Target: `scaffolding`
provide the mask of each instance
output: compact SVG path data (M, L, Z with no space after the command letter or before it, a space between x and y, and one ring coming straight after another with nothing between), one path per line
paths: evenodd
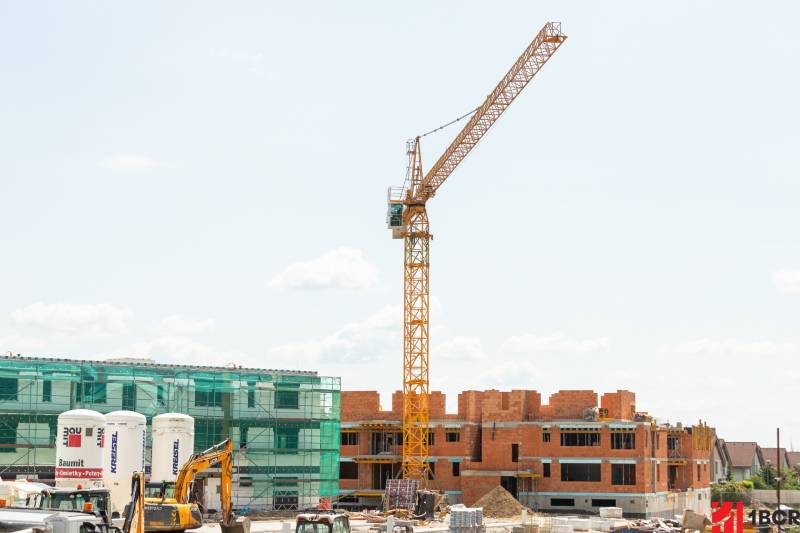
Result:
M153 416L168 412L182 412L195 418L195 451L201 451L230 436L235 446L234 506L241 512L304 508L316 506L321 498L338 496L339 479L340 378L318 376L315 372L155 364L148 360L83 361L79 360L2 356L0 360L0 474L3 478L26 477L52 481L54 473L57 415L71 409L84 408L106 413L121 409L135 411L147 416L149 425ZM147 460L150 464L151 436L148 431Z

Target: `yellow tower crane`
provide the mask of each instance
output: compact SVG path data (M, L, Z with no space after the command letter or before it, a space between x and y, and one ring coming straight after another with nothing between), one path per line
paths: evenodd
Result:
M404 365L403 376L402 469L403 479L427 479L428 463L429 391L429 248L431 237L426 208L427 201L434 196L439 188L565 40L560 23L548 22L544 26L491 93L480 106L467 116L472 115L467 123L427 173L423 173L419 137L407 143L409 161L404 186L389 188L388 224L394 239L404 239Z

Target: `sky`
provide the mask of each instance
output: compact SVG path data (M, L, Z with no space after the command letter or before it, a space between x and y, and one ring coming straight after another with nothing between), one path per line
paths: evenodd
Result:
M407 2L0 2L0 248L0 351L84 359L136 356L163 362L310 369L342 378L343 390L381 390L385 408L402 381L402 246L385 227L386 188L404 182L406 140L458 117L482 101L546 21L561 21L568 40L428 204L431 227L431 388L447 392L451 410L461 389L529 389L548 395L562 389L633 390L639 409L669 422L706 420L723 438L772 445L779 425L786 444L800 450L800 412L797 408L800 292L800 198L799 5L795 2L502 2ZM423 160L428 166L455 136L463 122L423 139Z

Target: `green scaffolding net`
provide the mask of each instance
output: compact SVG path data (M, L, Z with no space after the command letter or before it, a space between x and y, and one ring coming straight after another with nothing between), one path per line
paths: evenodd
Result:
M58 414L71 409L84 408L106 413L121 409L139 412L147 417L149 426L154 415L179 411L195 418L195 451L202 451L230 436L235 448L234 506L241 512L315 507L322 497L334 498L338 493L339 470L340 378L319 376L314 372L160 365L146 362L84 361L0 356L0 475L4 479L19 477L52 479L55 460L55 443ZM147 454L149 463L151 442L148 430Z

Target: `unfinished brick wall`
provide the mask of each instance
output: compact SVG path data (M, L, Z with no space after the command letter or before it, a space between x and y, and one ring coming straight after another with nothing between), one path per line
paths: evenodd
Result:
M446 418L446 396L440 391L431 391L429 394L429 416L430 420L440 420Z
M471 390L462 392L458 396L458 417L463 420L471 422L480 422L482 418L482 410L483 392Z
M468 506L472 505L485 494L500 484L500 475L471 475L469 476L462 476L461 480L462 494L462 503Z
M494 390L484 391L482 406L482 420L503 421L514 421L533 420L539 417L541 406L540 394L536 391L516 390L505 392Z
M376 391L348 391L341 394L341 418L342 422L354 422L362 420L371 420L380 418L380 394Z
M435 391L430 398L432 443L428 455L436 458L435 477L429 484L432 488L462 493L462 501L468 506L501 482L501 476L524 476L532 472L543 476L526 479L540 492L600 494L678 490L708 487L710 472L708 462L710 451L698 449L692 436L693 427L684 432L672 430L673 435L680 435L680 454L687 462L681 466L670 465L670 460L678 452L668 450L668 428L647 423L631 423L635 409L635 393L625 390L602 394L600 406L608 409L608 420L587 421L584 417L587 409L598 406L598 393L585 390L562 390L550 396L548 405L541 405L541 395L537 391L517 390L507 391L490 390L486 391L465 391L458 395L458 415L447 415L445 394ZM379 395L373 391L344 391L342 395L342 419L347 422L378 420L392 421L385 430L399 434L402 409L402 392L393 393L391 411L378 411ZM561 481L561 461L571 460L575 464L600 463L601 482ZM370 485L374 482L373 469L379 466L368 460L359 465L359 480L341 480L341 489L380 489ZM357 429L361 435L361 446L341 446L341 457L351 457L367 452L371 432L378 431L375 424L365 424ZM562 445L561 432L569 433L594 431L596 427L600 434L599 445ZM615 464L635 464L635 485L614 485L611 476ZM613 434L625 431L635 432L635 444L632 449L613 446ZM398 470L401 450L398 441L392 449ZM458 432L458 441L447 441L447 432ZM550 464L550 477L543 477L544 464ZM512 456L513 444L519 445L515 462ZM459 475L453 475L453 465L460 464Z
M607 410L607 418L619 420L633 420L636 411L635 406L635 393L624 390L618 390L615 392L602 394L600 407Z
M598 403L597 392L586 390L561 390L550 396L548 405L541 405L541 414L543 419L555 420L558 419L583 419L586 409L597 407Z

